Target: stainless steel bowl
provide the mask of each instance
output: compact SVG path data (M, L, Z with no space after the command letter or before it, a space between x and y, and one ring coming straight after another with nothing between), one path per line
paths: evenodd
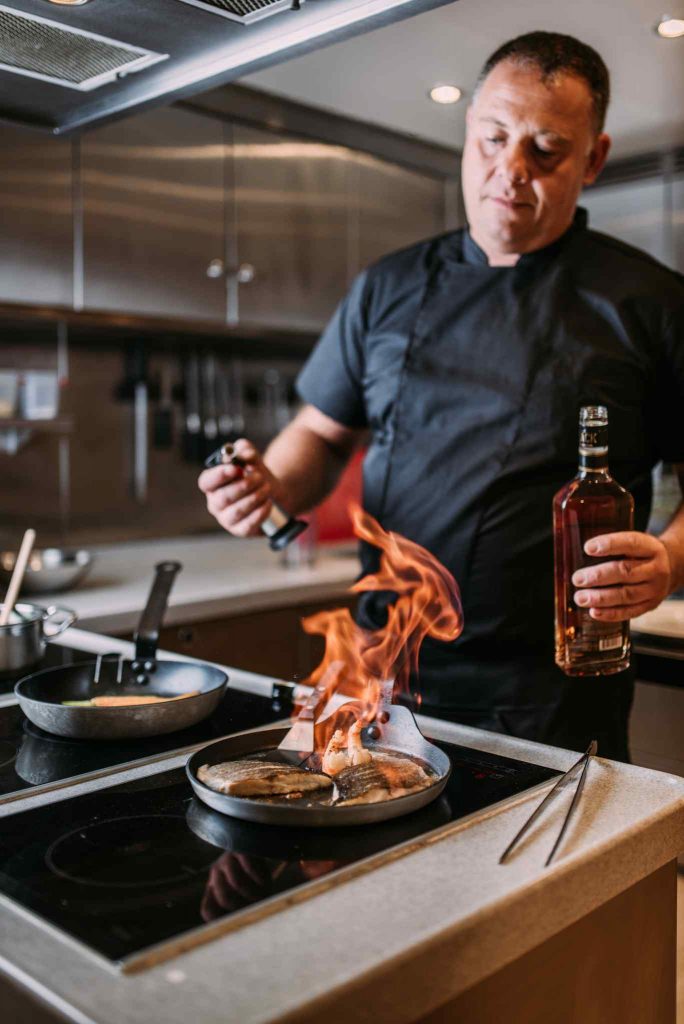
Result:
M40 550L33 549L28 563L21 588L21 594L40 593L53 593L72 588L87 574L93 564L93 556L86 550L48 548ZM9 582L16 558L16 551L2 551L0 555L0 581Z

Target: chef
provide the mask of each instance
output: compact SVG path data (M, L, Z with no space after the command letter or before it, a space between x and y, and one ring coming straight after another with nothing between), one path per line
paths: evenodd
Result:
M598 178L611 142L604 129L610 77L599 54L573 37L536 31L505 43L484 65L469 108L461 174L468 226L385 257L358 276L297 379L303 408L261 457L244 438L237 448L253 467L245 477L230 465L205 471L198 480L211 514L235 536L252 536L268 513L272 498L293 514L312 508L330 491L355 447L368 443L363 472L363 506L385 526L425 546L452 572L462 589L465 629L454 643L424 642L419 683L425 712L474 726L580 750L596 737L602 756L628 760L627 723L633 692L633 668L613 676L569 678L554 666L551 501L556 490L576 473L578 408L587 403L609 407L611 473L635 498L635 530L601 537L598 563L577 580L577 600L603 621L626 620L655 607L684 581L684 512L682 506L659 539L645 533L651 498L651 469L660 459L684 466L684 279L644 253L588 228L586 212L576 206L581 190ZM368 594L361 599L358 618L367 628L381 627L390 595ZM376 568L377 551L362 550L363 572Z

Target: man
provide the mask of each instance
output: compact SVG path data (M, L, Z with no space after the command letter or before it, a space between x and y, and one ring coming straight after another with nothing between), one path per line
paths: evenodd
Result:
M297 381L304 408L269 448L263 461L245 440L239 444L254 470L241 480L230 466L207 471L199 478L209 509L223 527L239 537L256 533L273 497L293 514L312 507L332 488L342 466L369 430L370 442L364 465L364 506L385 526L423 545L453 572L462 590L466 628L455 644L424 643L419 678L425 712L579 750L596 736L602 755L627 760L627 724L633 689L633 670L606 677L567 678L554 666L551 498L577 469L578 410L582 404L606 404L610 419L611 469L636 498L635 531L603 536L595 553L606 559L577 578L577 601L599 620L625 620L653 608L684 581L684 511L682 507L659 539L643 533L649 516L652 466L660 459L684 465L684 280L641 252L588 229L577 197L603 168L611 143L603 128L609 90L608 71L596 52L571 37L537 31L505 44L486 62L468 112L462 176L468 227L388 256L358 276ZM383 595L369 594L360 605L361 622L372 629L383 624ZM362 551L364 572L374 569L374 551Z

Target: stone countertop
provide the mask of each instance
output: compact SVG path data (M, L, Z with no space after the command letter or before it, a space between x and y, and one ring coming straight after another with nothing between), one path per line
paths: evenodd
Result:
M76 1024L146 1024L153 1020L182 1024L192 1019L207 1024L312 1024L357 1021L361 1024L409 1024L548 939L674 858L684 847L684 779L596 758L591 764L579 812L553 865L542 867L572 794L570 789L557 800L504 867L497 858L538 801L538 790L449 825L412 844L403 856L385 857L376 869L360 871L308 899L295 900L279 912L227 933L219 920L196 935L211 939L137 974L125 974L0 898L0 970ZM423 718L435 737L565 770L578 756L571 752ZM182 764L186 754L116 774L116 783ZM0 808L1 816L61 795L54 791ZM91 636L92 649L112 648L112 641ZM85 792L103 784L103 780L86 782L69 790ZM88 633L71 636L72 642L87 642ZM234 683L243 675L228 668ZM115 641L127 653L131 646Z
M236 540L223 533L190 538L177 538L93 547L94 563L89 575L75 589L57 594L42 594L26 598L42 605L54 603L73 609L77 613L79 627L101 633L118 634L133 632L146 601L156 563L170 558L183 563L172 590L164 623L170 625L343 596L358 574L359 565L353 544L320 546L312 566L285 567L280 553L272 553L265 539Z
M649 636L655 636L678 641L684 641L684 599L677 597L664 601L656 608L632 620L631 624L633 633Z

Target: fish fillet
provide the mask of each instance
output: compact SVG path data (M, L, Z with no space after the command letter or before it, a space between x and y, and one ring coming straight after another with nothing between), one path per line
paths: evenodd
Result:
M332 786L332 780L326 775L320 774L297 767L254 760L246 759L225 762L210 766L205 764L199 768L197 774L199 780L212 789L233 796L271 796L322 789Z
M409 758L385 754L381 752L373 752L372 761L358 765L352 765L343 769L336 774L334 779L338 794L335 806L349 806L358 804L373 803L395 798L419 791L431 785L434 780L417 764Z

